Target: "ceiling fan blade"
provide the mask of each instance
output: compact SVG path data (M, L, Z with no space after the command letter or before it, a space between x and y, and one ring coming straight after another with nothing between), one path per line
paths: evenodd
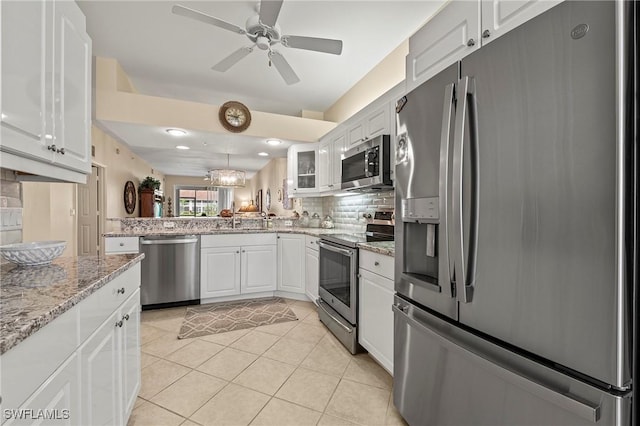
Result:
M274 26L277 20L280 10L282 6L283 0L262 0L260 4L259 13L259 19L261 23L267 26L272 27Z
M174 5L172 8L172 12L177 15L178 15L193 19L234 32L241 34L245 34L246 30L236 25L214 17L193 9L191 9L181 5Z
M225 72L226 71L242 59L253 51L253 47L242 47L231 54L212 67L213 70L221 72Z
M288 47L315 51L339 55L341 54L343 44L341 40L337 40L311 37L287 35L282 37L282 44Z
M286 60L279 52L274 51L269 54L270 59L284 80L288 85L294 84L300 81L299 77L296 74L290 65Z

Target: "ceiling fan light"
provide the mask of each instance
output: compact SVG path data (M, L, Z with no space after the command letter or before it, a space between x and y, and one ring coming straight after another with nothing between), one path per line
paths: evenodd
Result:
M271 44L269 38L264 36L258 36L255 42L257 47L262 50L267 50L269 49Z

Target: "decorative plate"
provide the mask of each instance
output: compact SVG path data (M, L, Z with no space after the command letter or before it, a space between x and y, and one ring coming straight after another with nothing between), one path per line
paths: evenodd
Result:
M136 191L134 183L131 181L126 181L124 189L124 203L127 214L131 214L134 212L136 203Z

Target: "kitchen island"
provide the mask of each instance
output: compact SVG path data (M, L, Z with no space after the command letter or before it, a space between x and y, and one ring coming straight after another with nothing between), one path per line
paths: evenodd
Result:
M27 416L26 420L49 419L61 419L73 424L125 424L133 407L140 385L140 308L139 295L141 254L125 254L112 256L94 256L74 258L58 258L52 264L38 267L18 267L10 264L2 265L1 272L0 307L2 314L0 321L0 350L2 401L5 412L2 422L16 417Z

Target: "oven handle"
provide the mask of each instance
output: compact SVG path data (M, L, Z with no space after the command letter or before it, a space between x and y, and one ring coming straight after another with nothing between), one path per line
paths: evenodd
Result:
M320 248L324 248L330 251L336 252L347 256L352 256L353 252L353 250L349 249L345 249L339 248L329 244L323 243L322 241L318 241L318 245Z
M328 311L327 310L324 306L321 306L325 303L320 299L318 299L318 307L320 307L324 312L327 315L336 323L348 333L351 334L353 331L353 329L348 327L343 324L341 320L337 318Z

